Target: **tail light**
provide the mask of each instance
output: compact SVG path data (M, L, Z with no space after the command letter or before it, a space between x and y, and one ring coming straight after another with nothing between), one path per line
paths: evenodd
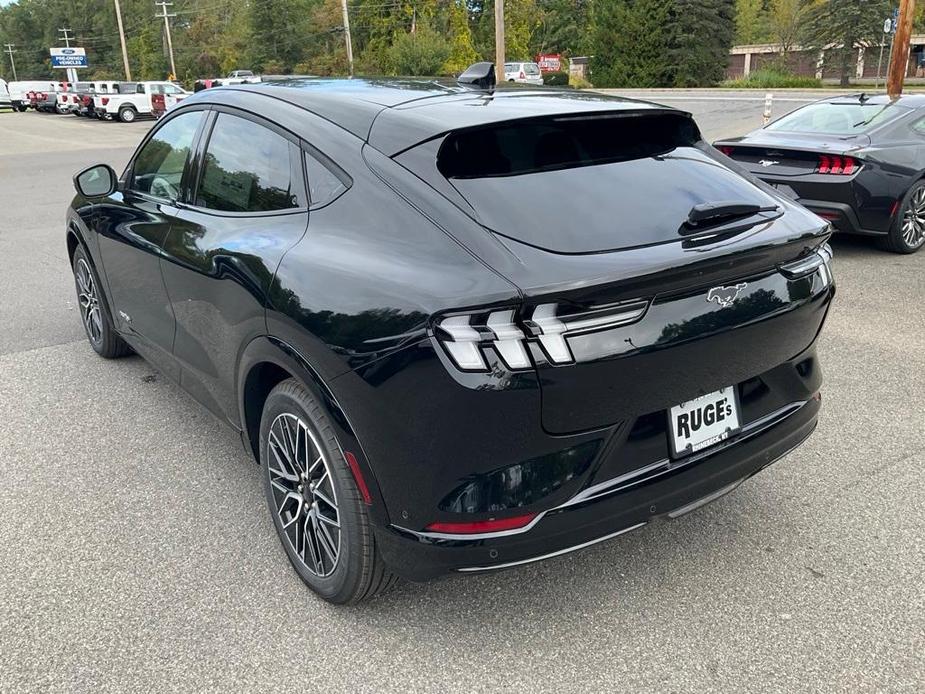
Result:
M104 106L108 105L109 101L109 98L107 97L102 97L101 100L101 104Z
M857 160L850 156L832 155L820 155L816 172L821 174L840 175L852 175L859 167Z
M571 311L557 304L549 303L536 306L528 317L519 324L515 310L508 309L491 312L486 319L473 315L463 315L444 318L437 324L436 337L456 366L464 371L485 372L489 370L485 350L493 347L509 370L529 369L532 365L527 346L530 341L538 343L549 361L556 365L565 365L575 361L567 340L569 336L613 328L633 323L641 318L648 308L648 301L638 300L578 311Z
M468 315L456 316L443 319L438 326L440 340L449 355L457 366L464 371L489 371L483 349L490 345L494 347L508 368L515 370L530 368L532 364L526 350L524 333L514 322L514 309L491 312L484 325L474 324L473 317Z
M526 77L525 73L522 70L519 75L520 80L521 79L525 79Z
M735 149L731 146L725 145L721 145L715 148L728 157L731 157Z
M825 243L807 256L781 266L780 271L790 279L797 279L811 274L818 271L823 283L823 287L827 286L832 282L833 278L831 263L833 256L833 252L829 244Z

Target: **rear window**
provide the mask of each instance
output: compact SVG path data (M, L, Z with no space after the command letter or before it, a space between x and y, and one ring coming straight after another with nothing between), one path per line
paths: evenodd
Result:
M889 103L885 104L830 102L809 105L791 113L768 125L765 129L781 131L845 135L861 133L869 129L893 119L909 111L905 107Z
M594 114L513 121L450 133L438 150L437 168L472 209L473 216L484 226L504 236L556 253L591 253L679 241L693 207L702 203L732 201L772 208L776 202L754 184L723 166L704 151L696 125L683 113L667 111L650 111L642 113Z
M554 118L512 122L458 132L447 137L438 153L438 168L446 178L478 178L516 175L552 170L577 168L654 156L697 141L700 136L692 121L681 114L669 113L643 116L605 115Z
M524 63L524 70L525 74L533 76L540 74L539 66L535 63Z

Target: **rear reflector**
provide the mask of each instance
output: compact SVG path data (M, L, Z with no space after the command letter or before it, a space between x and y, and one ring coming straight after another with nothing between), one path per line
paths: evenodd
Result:
M491 519L483 521L465 522L436 522L426 526L426 531L453 534L476 534L498 532L523 528L528 525L537 516L536 512L502 519Z
M723 145L717 147L718 150L725 155L731 157L734 151L734 147Z
M345 450L344 455L364 502L368 507L372 502L371 495L358 463L353 453Z

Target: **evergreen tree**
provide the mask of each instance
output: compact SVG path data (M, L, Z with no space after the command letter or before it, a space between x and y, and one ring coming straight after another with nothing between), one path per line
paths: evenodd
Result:
M669 46L668 53L670 64L670 84L676 87L700 87L715 84L724 78L735 27L735 9L733 0L673 0L667 28Z
M669 84L671 71L668 54L669 45L667 28L670 16L672 0L609 0L595 3L593 10L593 25L591 41L591 79L596 86L607 87L655 87Z
M478 61L479 57L476 52L473 43L473 39L468 17L468 9L464 1L458 0L450 0L448 22L448 29L450 48L449 57L443 67L443 72L450 74L462 73L470 64Z
M848 86L850 77L853 73L859 45L879 43L884 18L890 15L891 5L890 0L815 0L807 12L803 32L803 42L806 46L825 51L825 62L827 66L836 65L839 71L841 87Z

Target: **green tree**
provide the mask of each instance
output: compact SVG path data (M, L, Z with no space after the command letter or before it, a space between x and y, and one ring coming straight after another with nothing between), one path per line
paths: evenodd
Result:
M669 13L668 32L671 85L677 87L701 87L716 84L724 78L735 26L735 8L733 0L674 0Z
M426 24L417 24L415 32L400 33L395 36L389 52L392 68L396 74L413 76L422 75L437 75L450 56L450 48L445 39Z
M782 56L790 52L797 44L810 4L805 0L771 0L768 14L769 26L772 38L780 47Z
M763 0L736 0L735 13L735 43L740 44L753 44L762 41L767 35L767 19Z
M468 19L468 9L464 1L450 0L448 11L448 29L450 48L449 57L443 67L442 71L448 74L462 73L470 64L478 61L479 57L474 48L472 34Z
M597 2L593 9L593 27L591 39L591 78L596 86L611 87L652 87L670 85L671 73L668 52L668 31L671 7L671 0L611 0L606 2Z
M848 86L857 56L857 49L860 45L879 42L884 18L888 16L891 8L889 0L815 0L807 10L802 32L804 46L825 51L825 61L827 65L836 65L839 72L841 86Z
M533 36L531 54L558 53L570 56L583 55L589 51L589 36L591 28L591 18L592 0L537 0L537 6L539 13L539 25Z

